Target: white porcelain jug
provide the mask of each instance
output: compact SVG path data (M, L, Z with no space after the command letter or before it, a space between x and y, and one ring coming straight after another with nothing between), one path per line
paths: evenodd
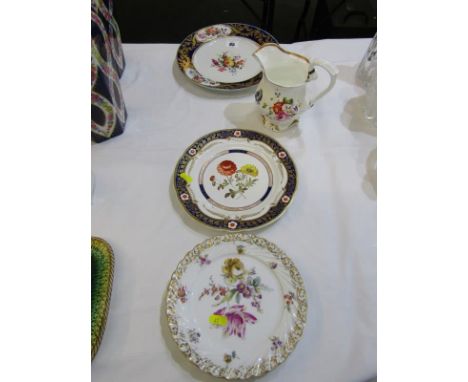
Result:
M265 44L253 53L259 62L263 70L263 76L255 94L255 98L263 116L264 125L276 131L283 131L298 124L300 114L310 108L321 98L332 89L335 84L338 71L326 61L318 59L311 60L299 54L287 51L276 44ZM328 86L316 95L312 97L306 95L306 83L317 78L315 66L322 67L331 76Z

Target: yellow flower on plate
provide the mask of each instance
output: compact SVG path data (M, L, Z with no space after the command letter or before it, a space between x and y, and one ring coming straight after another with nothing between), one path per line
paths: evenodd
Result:
M250 164L245 164L247 165L242 166L239 171L244 174L247 175L253 176L254 177L258 176L258 170L254 165Z
M228 67L234 67L234 63L235 65L233 58L229 56L224 56L224 65Z
M245 272L245 268L243 263L242 262L242 261L237 258L229 258L224 261L224 264L222 270L224 276L228 278L231 282L235 281L239 279L242 279Z

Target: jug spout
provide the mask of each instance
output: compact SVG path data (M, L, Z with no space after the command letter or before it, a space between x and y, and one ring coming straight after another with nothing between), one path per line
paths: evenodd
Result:
M261 66L264 71L278 58L283 54L277 44L270 44L265 44L256 50L252 55L257 59Z
M310 65L308 58L292 52L287 51L276 44L269 43L263 45L254 52L253 56L257 59L261 66L265 77L269 81L278 86L285 87L296 87L302 85L306 82Z

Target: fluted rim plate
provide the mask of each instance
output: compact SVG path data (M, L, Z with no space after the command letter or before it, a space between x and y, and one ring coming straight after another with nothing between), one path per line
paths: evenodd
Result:
M200 369L214 376L229 379L244 379L254 376L260 376L284 362L302 336L307 316L307 299L301 275L289 257L273 243L257 236L238 233L214 237L206 240L187 253L178 265L170 280L166 300L166 310L170 331L180 350Z

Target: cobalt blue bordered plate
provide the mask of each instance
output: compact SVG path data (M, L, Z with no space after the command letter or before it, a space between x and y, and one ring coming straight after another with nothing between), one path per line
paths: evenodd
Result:
M280 144L270 137L254 131L229 129L212 132L200 138L187 148L175 167L173 182L177 197L186 212L194 219L212 228L233 231L239 231L255 229L274 222L284 213L291 202L297 186L296 168L289 154Z
M266 43L279 43L276 39L269 33L257 27L239 23L227 23L209 26L192 33L183 40L177 52L177 63L182 72L193 82L198 85L206 88L224 90L239 90L254 86L260 82L262 75L260 68L251 54L257 48ZM204 57L195 60L197 54ZM236 81L236 76L242 80Z

